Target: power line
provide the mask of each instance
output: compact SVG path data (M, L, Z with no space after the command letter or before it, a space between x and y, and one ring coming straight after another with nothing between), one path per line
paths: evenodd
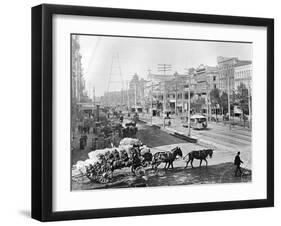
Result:
M171 64L158 64L157 68L158 66L158 72L163 72L164 75L166 75L166 71L167 72L172 70L172 68Z

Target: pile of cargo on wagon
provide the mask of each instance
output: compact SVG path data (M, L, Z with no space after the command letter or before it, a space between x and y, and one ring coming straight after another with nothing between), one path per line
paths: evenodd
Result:
M88 154L88 159L84 161L79 161L74 165L74 169L78 170L80 172L80 176L85 176L91 181L97 183L108 183L112 181L114 172L115 170L130 167L133 175L140 175L144 172L144 168L150 165L152 161L152 154L150 150L147 146L143 145L139 139L129 138L125 138L120 141L119 147L107 148L93 151Z

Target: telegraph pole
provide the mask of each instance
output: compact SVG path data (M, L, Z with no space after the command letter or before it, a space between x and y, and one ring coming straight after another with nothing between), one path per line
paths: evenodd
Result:
M96 102L95 97L95 86L93 86L93 101L94 107Z
M177 116L177 102L178 96L177 98L178 94L178 91L177 93L178 85L176 80L176 84L175 97L175 113Z
M172 70L172 68L171 64L158 64L158 70L159 72L163 72L164 76L166 76L166 72L168 72ZM165 118L166 105L166 83L164 79L163 84L164 82L163 91L163 111L164 117ZM164 119L164 121L166 120Z
M249 128L251 129L252 116L251 101L251 88L249 83L248 96L248 101L249 115Z
M166 105L166 84L164 80L163 83L163 127L165 127L165 119Z
M163 72L163 73L165 76L167 71L168 72L172 70L172 68L171 64L158 64L158 70L159 72Z
M191 122L190 118L191 116L190 112L191 104L191 100L190 95L191 97L190 93L191 89L191 74L189 74L188 69L185 68L186 72L187 70L188 82L188 135L190 138L191 134Z
M152 80L151 89L151 124L152 126L153 112L153 82Z
M137 112L137 84L135 81L135 98L134 103L135 101L134 105L135 103L135 112Z
M229 120L229 130L231 130L231 123L230 116L231 118L230 105L230 75L228 65L227 68L227 82L228 96L228 106Z
M206 86L207 90L206 91L207 95L205 96L207 96L206 99L207 101L206 100L207 104L207 123L209 123L209 101L210 91L209 93L210 86L209 88L209 83L207 82Z
M126 88L127 97L127 101L128 111L130 111L130 105L129 92L129 81L126 81L127 85L126 83L127 89Z

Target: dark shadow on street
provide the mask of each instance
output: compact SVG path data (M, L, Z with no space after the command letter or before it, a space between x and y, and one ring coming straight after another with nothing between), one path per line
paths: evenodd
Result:
M172 136L164 131L163 131L158 128L154 126L146 125L145 123L141 123L138 128L139 128L137 135L137 138L141 140L144 144L151 148L161 146L174 144L181 143L187 143L187 141L180 139L176 137Z
M198 167L191 168L191 167L186 168L182 167L175 167L174 169L164 170L162 167L155 171L150 168L146 169L145 176L146 174L146 179L139 177L133 176L129 170L124 171L116 171L114 178L111 183L106 184L102 184L92 183L88 181L78 183L74 182L73 190L87 190L96 189L119 188L146 187L164 186L187 185L211 184L226 183L241 183L251 182L252 178L252 174L250 170L244 168L242 169L243 175L237 177L233 174L235 174L235 167L232 162L228 162L215 165Z

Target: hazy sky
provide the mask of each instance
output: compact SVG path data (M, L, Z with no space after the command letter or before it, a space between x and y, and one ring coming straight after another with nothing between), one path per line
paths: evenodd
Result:
M91 96L92 94L92 87L95 86L96 96L101 96L108 88L109 75L112 67L112 81L121 80L116 55L119 54L119 62L123 81L130 80L135 72L141 77L146 79L149 68L152 73L157 73L157 64L172 64L172 72L184 73L186 68L193 67L197 67L201 64L212 66L216 65L217 56L234 57L244 60L252 60L252 44L242 43L217 42L203 41L177 40L158 39L138 38L114 37L80 35L80 52L82 56L82 65L84 69L84 75L86 82L86 88ZM122 83L110 83L109 91L120 89ZM113 55L114 56L113 65L111 68Z

